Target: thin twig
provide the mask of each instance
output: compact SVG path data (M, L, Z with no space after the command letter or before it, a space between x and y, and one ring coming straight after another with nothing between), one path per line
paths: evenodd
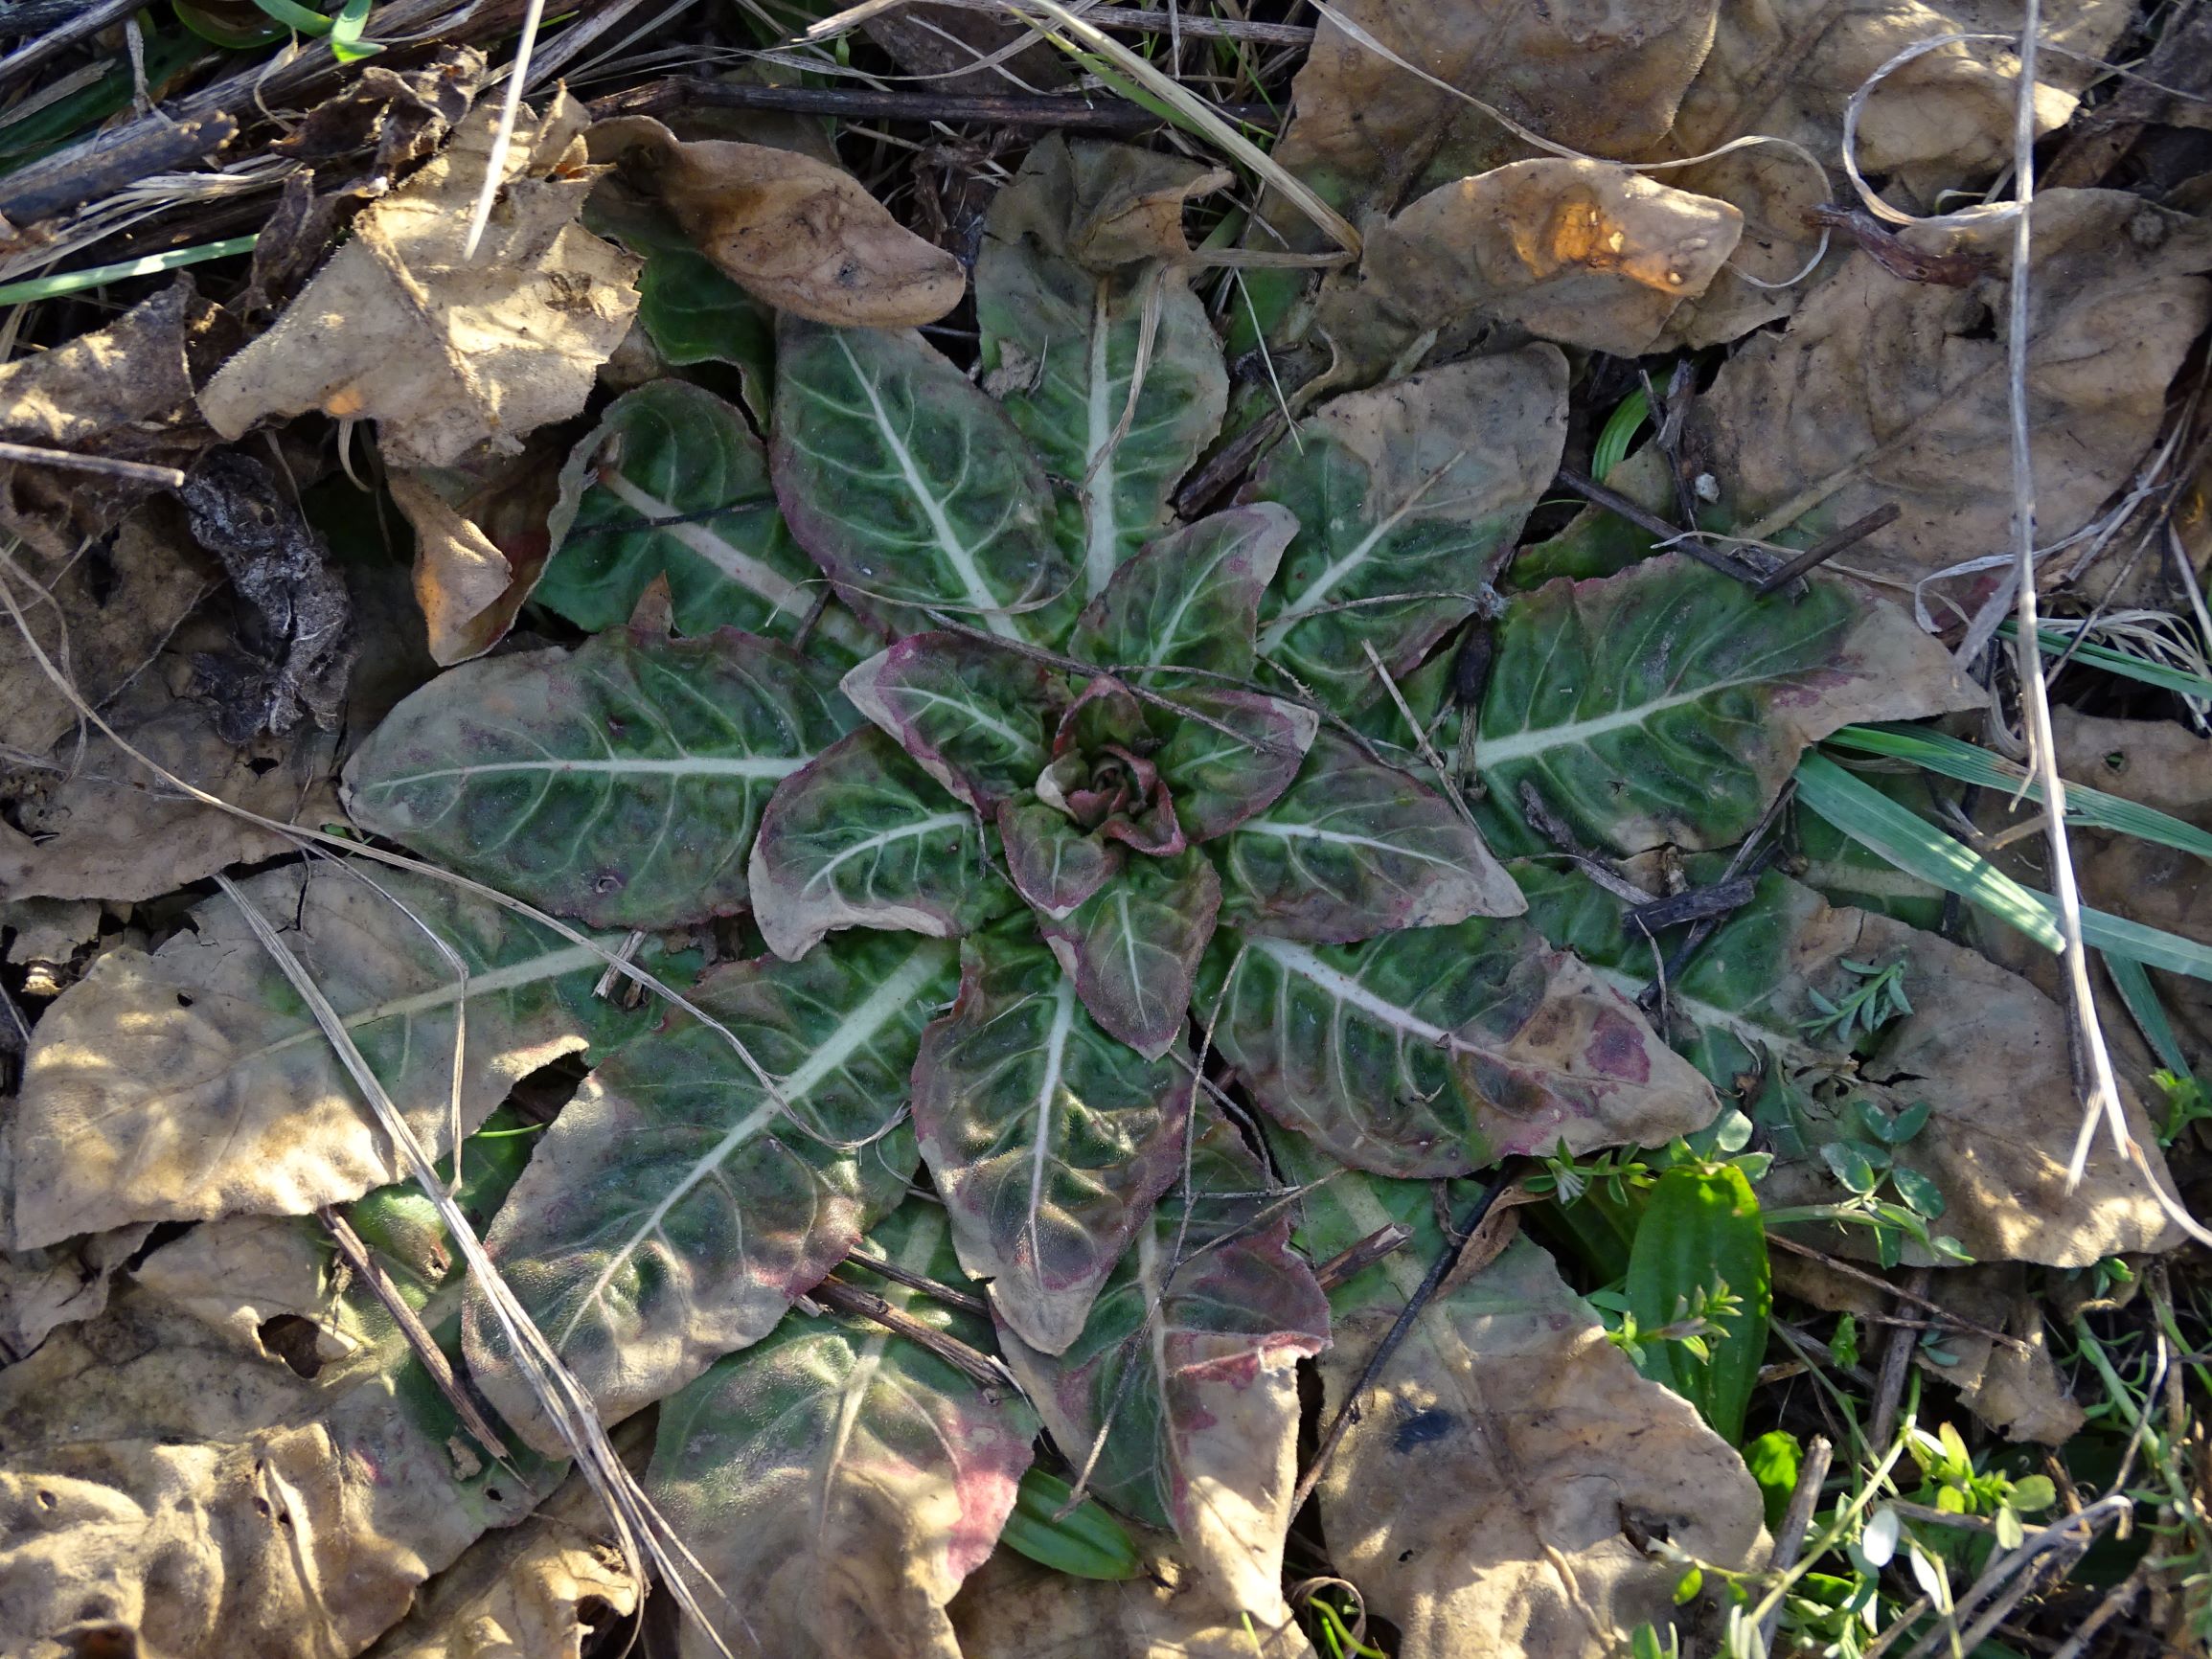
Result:
M887 1257L876 1255L871 1248L856 1245L849 1254L848 1261L886 1280L916 1290L942 1304L982 1316L989 1317L989 1306L983 1298L953 1288L914 1270L906 1268Z
M1759 573L1733 559L1705 547L1698 538L1699 533L1695 528L1685 532L1647 510L1629 497L1601 485L1571 468L1562 466L1557 473L1557 481L1572 492L1647 531L1671 549L1684 553L1714 569L1746 584L1757 584L1762 579Z
M1609 862L1582 846L1570 828L1552 811L1532 781L1523 781L1520 787L1520 803L1529 824L1600 888L1632 907L1651 902L1653 896L1619 875Z
M995 95L762 85L677 75L590 102L588 108L596 121L623 115L657 115L683 108L708 106L833 116L845 119L985 123L990 125L1138 134L1168 125L1159 114L1132 102L1080 94ZM1263 105L1224 105L1227 118L1247 125L1268 129L1279 124L1281 114Z
M124 480L171 488L181 487L186 481L186 474L177 468L102 456L81 454L40 446L0 441L0 462L31 465L101 474Z
M0 59L0 89L13 84L24 73L54 57L72 45L128 16L137 7L137 0L94 0L40 36Z
M994 1396L1020 1392L1012 1375L1001 1361L914 1317L880 1295L832 1277L815 1285L809 1294L823 1306L871 1321L924 1347ZM878 1264L867 1262L872 1270Z
M1354 1242L1313 1269L1314 1278L1325 1292L1333 1291L1353 1277L1392 1255L1413 1237L1411 1229L1394 1220Z
M1352 1387L1347 1391L1292 1494L1287 1512L1295 1515L1306 1503L1349 1427L1361 1398L1388 1363L1460 1257L1493 1205L1518 1173L1519 1158L1507 1158L1495 1169L1484 1189L1447 1238L1445 1245L1383 1338L1378 1343Z
M2105 1627L2131 1609L2149 1582L2151 1568L2151 1557L2147 1555L2138 1560L2129 1576L2111 1589L2066 1641L2051 1655L2051 1659L2078 1659Z
M1917 1331L1902 1327L1891 1329L1879 1375L1869 1433L1872 1445L1886 1445L1892 1437L1911 1360L1920 1341ZM1930 1278L1928 1268L1914 1269L1908 1283L1913 1296L1924 1297Z
M1750 902L1756 892L1755 881L1744 876L1730 876L1704 887L1693 888L1674 896L1649 900L1631 907L1623 918L1625 923L1648 935L1686 923L1717 920Z
M1785 783L1759 820L1735 851L1722 875L1722 882L1742 877L1756 880L1775 855L1775 846L1765 839L1793 796L1795 784L1793 780ZM1711 936L1720 928L1722 919L1717 917L1696 922L1687 936L1664 958L1660 971L1638 997L1638 1005L1648 1015L1655 1009L1666 983L1678 980Z
M1767 597L1790 585L1830 558L1895 521L1902 512L1897 503L1891 502L1871 511L1815 543L1762 581L1754 591L1756 597Z
M1985 1338L2025 1357L2034 1352L2031 1344L1995 1329L1963 1317L1912 1289L1896 1284L1779 1233L1768 1231L1766 1236L1769 1244L1817 1261L1840 1275L1867 1284L1903 1303L1919 1307L1934 1316L1937 1323Z
M502 1441L460 1383L447 1357L384 1269L342 1215L332 1207L323 1206L316 1213L341 1257L393 1318L421 1363L466 1427L495 1460L505 1462L510 1455Z
M1832 1464L1834 1443L1824 1436L1814 1436L1806 1447L1791 1496L1779 1528L1768 1565L1773 1571L1787 1571L1797 1561ZM1762 1655L1769 1651L1782 1610L1777 1604L1759 1625L1759 1650Z

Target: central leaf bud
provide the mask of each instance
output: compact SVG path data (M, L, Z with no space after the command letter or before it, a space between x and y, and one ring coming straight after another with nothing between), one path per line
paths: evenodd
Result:
M1061 717L1054 739L1052 757L1035 784L1037 797L1082 828L1151 854L1169 857L1188 844L1177 822L1171 794L1151 756L1160 746L1144 717L1142 707L1127 686L1107 675L1090 681Z

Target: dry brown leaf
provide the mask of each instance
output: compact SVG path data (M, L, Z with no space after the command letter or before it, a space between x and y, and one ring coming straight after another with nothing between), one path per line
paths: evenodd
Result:
M125 1287L99 1319L57 1332L37 1353L0 1374L0 1435L10 1450L0 1507L0 1651L32 1659L80 1659L87 1653L133 1653L171 1659L234 1659L241 1652L323 1659L356 1652L404 1613L416 1588L486 1529L519 1521L536 1496L529 1484L450 1446L451 1416L381 1310L358 1288L345 1300L325 1291L310 1311L336 1338L336 1357L277 1356L209 1271L227 1271L238 1253L217 1243L192 1264L148 1258L149 1274L220 1318L208 1323L144 1283ZM451 1316L452 1305L435 1298L422 1311L432 1325Z
M1904 584L1943 566L2010 548L2012 499L2002 314L2008 303L2000 277L1967 290L1904 282L1861 252L1808 299L1785 332L1757 338L1729 360L1692 416L1726 515L1742 534L1769 535L1788 528L1808 540L1894 502L1902 516L1837 558L1836 564ZM2037 196L2028 396L2037 480L2039 539L2047 546L2078 531L2130 476L2162 420L2166 387L2212 308L2212 226L2165 213L2123 192L2060 192ZM1931 253L1955 245L1988 252L2007 271L2012 224L1996 215L1969 232L1907 231L1905 240ZM1997 579L1986 571L1945 590L1969 608Z
M624 336L636 308L638 262L576 222L597 173L584 162L582 109L561 93L542 121L526 112L508 164L507 181L476 256L465 259L461 246L489 158L498 108L488 101L463 125L446 149L355 221L353 236L270 330L227 363L201 394L200 405L217 429L234 439L262 419L318 409L338 419L376 418L385 458L396 466L445 466L483 443L512 454L529 431L582 411L597 370Z
M366 1659L579 1659L585 1634L637 1607L637 1584L615 1547L604 1505L582 1478L572 1476L534 1514L517 1526L487 1534L422 1590L410 1614L371 1648Z
M552 554L548 519L559 491L559 456L533 443L518 456L469 468L421 472L391 471L386 478L393 500L417 533L412 585L425 623L430 658L442 668L486 653L507 634Z
M1679 1568L1637 1549L1630 1529L1637 1527L1709 1563L1746 1565L1762 1538L1760 1493L1735 1451L1703 1424L1689 1401L1640 1375L1542 1251L1523 1239L1454 1291L1432 1301L1369 1391L1317 1489L1334 1567L1361 1587L1369 1609L1400 1627L1400 1659L1456 1659L1479 1654L1561 1656L1612 1652L1638 1623L1669 1624ZM1331 1416L1421 1278L1421 1263L1402 1252L1383 1262L1388 1290L1350 1311L1339 1302L1336 1344L1319 1362ZM1354 1218L1381 1226L1392 1218L1362 1182L1339 1180L1330 1190Z
M948 1609L964 1659L1311 1659L1313 1650L1294 1623L1270 1631L1254 1620L1248 1631L1239 1610L1217 1604L1186 1566L1171 1557L1152 1556L1146 1576L1128 1581L1083 1579L1053 1571L1001 1547L967 1582Z
M1542 338L1631 357L1651 350L1677 305L1702 292L1732 253L1742 229L1741 215L1724 203L1673 189L1615 164L1545 159L1512 164L1429 192L1371 237L1358 290L1338 292L1339 303L1355 307L1383 303L1411 322L1406 338L1423 330L1448 330L1477 316L1518 325Z
M237 327L181 277L173 285L125 313L109 326L39 354L24 356L0 367L0 441L187 469L215 440L194 404L194 379L237 343ZM157 486L69 469L0 463L0 524L52 561L70 557Z
M650 180L687 237L724 273L762 300L804 318L843 327L909 328L939 320L960 303L966 277L958 259L909 232L849 172L792 150L731 141L681 142L656 120L628 116L598 125L590 134L592 155L620 162L630 177Z
M1680 104L1673 131L1637 160L1666 161L1702 154L1751 133L1793 140L1834 169L1846 102L1887 59L1916 42L1970 31L2017 34L2022 15L2017 0L1764 0L1722 8L1711 52ZM1976 41L1938 49L1896 71L1869 99L1860 119L1857 153L1859 166L1926 205L1946 186L1977 185L2010 161L2017 86L2016 60L1996 42ZM1745 214L1746 237L1732 264L1767 283L1786 283L1818 247L1819 232L1802 215L1829 199L1829 186L1813 167L1775 147L1764 146L1660 175L1674 185L1732 202ZM1811 285L1763 290L1730 271L1678 315L1671 336L1694 348L1728 340L1795 308ZM2041 9L2041 38L2047 47L2100 56L2114 42L2135 10L2130 0L2052 0ZM2036 109L2039 131L2050 131L2069 118L2091 66L2047 48L2040 57Z
M114 1271L144 1244L152 1225L148 1223L66 1240L52 1246L19 1252L0 1252L0 1368L13 1363L37 1348L57 1328L100 1315L107 1303Z
M111 950L47 1010L34 1031L14 1124L14 1243L19 1249L142 1220L208 1217L241 1212L297 1215L397 1179L397 1153L359 1101L330 1045L228 898L215 898L193 913L193 925L152 952ZM521 1076L585 1043L576 1013L600 970L599 957L450 888L387 870L373 884L333 864L274 870L243 884L330 996L416 1132L433 1150L447 1144L458 974L438 946L442 941L472 965L459 1112L467 1133Z

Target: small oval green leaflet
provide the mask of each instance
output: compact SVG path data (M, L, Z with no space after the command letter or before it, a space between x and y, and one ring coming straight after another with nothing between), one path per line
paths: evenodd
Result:
M1062 1479L1032 1466L1021 1479L1015 1507L1002 1533L1002 1542L1018 1553L1059 1572L1093 1579L1117 1580L1136 1578L1143 1567L1135 1546L1127 1531L1102 1507L1086 1497L1062 1518L1073 1489Z
M1697 1319L1708 1356L1701 1360L1680 1340L1647 1340L1638 1366L1645 1375L1664 1383L1695 1403L1711 1427L1733 1444L1741 1440L1745 1414L1764 1353L1771 1299L1771 1279L1759 1204L1741 1169L1725 1164L1706 1167L1680 1166L1665 1172L1653 1188L1631 1249L1626 1290L1641 1334L1650 1339L1665 1329ZM1741 1307L1729 1313L1713 1305L1722 1286Z

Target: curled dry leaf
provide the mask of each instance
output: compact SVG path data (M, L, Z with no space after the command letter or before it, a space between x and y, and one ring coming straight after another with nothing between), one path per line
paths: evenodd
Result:
M511 454L531 430L582 411L599 367L620 343L637 307L636 261L576 222L594 172L584 163L582 109L561 93L542 120L527 112L518 124L507 178L483 243L471 259L461 252L500 113L493 101L479 105L444 152L356 219L352 237L271 328L230 360L200 394L200 406L216 429L234 439L262 419L317 410L339 419L376 418L385 460L399 467L449 466L482 443Z
M36 1349L55 1329L100 1315L108 1302L113 1273L144 1245L152 1224L145 1223L95 1234L31 1250L0 1252L0 1367L12 1364Z
M1745 534L1767 536L1788 529L1810 540L1891 503L1902 515L1838 557L1839 566L1907 583L1953 562L2008 550L2012 510L2001 280L1968 290L1905 282L1861 252L1808 298L1785 332L1753 341L1728 361L1692 417L1730 521ZM2027 392L2037 488L2039 542L2048 547L2078 532L2128 479L2163 420L2166 388L2212 310L2212 229L2117 192L2052 191L2035 198ZM1997 215L1962 232L1906 231L1906 241L1928 252L1954 246L1987 251L2008 272L2014 226ZM1998 578L1981 571L1951 591L1970 607Z
M1257 935L1215 952L1221 977L1212 1011L1216 1045L1276 1120L1304 1132L1352 1167L1407 1177L1460 1174L1510 1154L1661 1143L1705 1125L1720 1109L1711 1086L1647 1027L1634 1005L1571 954L1551 949L1521 920L1476 919L1450 928L1405 929L1353 945L1318 945Z
M1011 1388L992 1393L914 1340L855 1316L791 1314L766 1340L723 1360L664 1405L647 1489L728 1599L716 1629L731 1650L809 1659L878 1654L906 1659L961 1659L944 1606L991 1551L1013 1508L1037 1431L1037 1416ZM876 1252L901 1267L948 1283L958 1279L942 1212L909 1203L872 1235ZM989 1343L988 1323L848 1267L846 1273L919 1322L977 1347ZM714 1650L702 1633L687 1627L679 1643L686 1659L706 1659Z
M14 1125L14 1242L19 1249L142 1220L204 1218L239 1212L305 1213L395 1179L397 1159L317 1026L226 897L195 909L191 925L150 955L128 947L108 952L47 1011L35 1031ZM269 872L243 884L323 988L418 1136L433 1149L447 1146L458 976L440 944L467 963L467 1036L458 1106L464 1131L480 1122L517 1078L586 1043L589 993L604 966L594 953L443 885L383 870L367 878L327 863Z
M774 786L832 746L853 722L824 672L782 645L730 629L684 641L614 627L577 648L503 655L452 670L401 703L348 763L345 797L354 821L545 908L603 926L666 928L735 912L746 901L745 866L755 827Z
M1742 215L1725 203L1673 188L1617 164L1547 158L1516 163L1442 187L1414 202L1370 238L1360 288L1338 295L1354 310L1380 301L1406 319L1405 341L1425 330L1448 330L1478 317L1519 326L1539 337L1631 358L1651 350L1679 304L1700 295L1728 260L1742 232Z
M1334 1566L1361 1587L1369 1609L1399 1626L1402 1659L1451 1659L1474 1653L1578 1654L1615 1651L1643 1622L1667 1628L1681 1567L1638 1547L1637 1534L1664 1537L1690 1557L1725 1567L1747 1566L1762 1538L1762 1497L1741 1459L1678 1395L1641 1376L1539 1247L1517 1239L1483 1269L1433 1299L1366 1393L1317 1489ZM1414 1226L1417 1242L1357 1275L1332 1295L1337 1344L1320 1360L1326 1414L1333 1417L1442 1243L1425 1187L1340 1176L1307 1197L1306 1247L1325 1256L1394 1220Z
M1458 363L1332 400L1272 452L1244 495L1288 508L1302 528L1286 553L1262 610L1258 649L1339 712L1351 714L1385 695L1366 648L1396 677L1411 671L1449 628L1471 612L1560 462L1565 434L1568 371L1558 348L1540 344L1501 356Z
M1193 1087L1180 1069L1159 1057L1142 1058L1101 1028L1079 1002L1075 983L1031 937L996 928L966 943L959 1002L925 1033L913 1076L913 1112L923 1153L946 1203L961 1261L970 1276L991 1281L991 1299L1001 1322L1044 1352L1060 1353L1081 1332L1094 1299L1176 1172Z
M1940 937L1861 910L1832 907L1811 890L1774 872L1761 877L1755 900L1727 919L1670 990L1679 1047L1722 1087L1761 1086L1748 1107L1778 1156L1759 1193L1767 1209L1843 1198L1819 1148L1842 1138L1868 1140L1851 1102L1863 1098L1892 1116L1923 1101L1932 1109L1924 1127L1893 1151L1897 1163L1934 1183L1944 1206L1931 1230L1954 1237L1972 1257L2080 1267L2119 1252L2171 1248L2179 1236L2138 1173L2116 1157L2104 1134L2093 1143L2082 1186L2066 1193L2066 1165L2082 1115L2067 1057L2066 1015L2020 977ZM1619 902L1576 875L1522 867L1518 873L1545 935L1581 954L1605 982L1635 995L1650 977L1649 947L1624 940ZM1912 1011L1886 1027L1863 1061L1822 1045L1805 1029L1821 1015L1812 991L1835 1001L1860 980L1842 966L1846 960L1887 967L1901 963ZM2164 1162L2132 1090L2122 1085L2132 1129L2163 1184ZM1869 1250L1863 1230L1830 1240L1840 1251Z
M1061 544L1083 568L1085 595L1097 597L1115 569L1168 522L1168 494L1219 430L1227 404L1227 375L1213 329L1181 263L1190 255L1181 225L1185 201L1221 187L1228 175L1176 157L1117 145L1070 143L1054 134L1033 148L1014 182L996 193L976 267L976 299L985 383L1076 499L1062 503L1058 525Z
M601 160L618 160L631 176L650 179L679 227L719 270L767 304L800 317L843 327L907 328L936 321L958 305L966 286L960 261L905 229L849 172L794 150L729 141L681 142L656 120L628 117L599 124L589 134L591 154Z
M526 443L520 456L477 456L466 466L410 471L387 469L386 483L395 503L416 532L413 591L427 628L428 648L433 661L445 667L484 654L504 637L541 577L552 549L547 521L556 500L556 481L547 448L541 438Z
M0 441L185 469L216 440L194 405L194 381L237 344L238 327L183 278L102 329L0 366ZM150 484L11 462L0 465L0 523L50 561L75 557L85 540L111 529L127 509L153 491Z
M924 1023L952 989L953 947L934 940L867 935L817 949L796 965L766 957L723 968L694 996L777 1082L773 1095L720 1033L684 1015L629 1045L595 1072L543 1139L486 1239L508 1282L608 1420L616 1420L688 1383L718 1356L758 1340L902 1196L916 1160L911 1133L895 1127ZM467 1304L467 1351L475 1380L518 1434L552 1455L564 1442L539 1408L489 1306L473 1291Z
M1154 1556L1144 1578L1124 1581L1085 1579L1057 1572L1002 1548L971 1577L948 1609L965 1659L1312 1659L1313 1650L1294 1620L1265 1629L1243 1609L1224 1604L1217 1587L1173 1556Z
M1150 1219L1100 1295L1073 1346L1054 1358L1002 1329L1006 1356L1068 1461L1081 1465L1103 1426L1107 1431L1092 1483L1097 1495L1150 1526L1174 1529L1211 1599L1245 1613L1262 1631L1291 1624L1281 1591L1284 1540L1289 1521L1299 1412L1295 1369L1330 1344L1329 1307L1306 1261L1290 1251L1291 1206L1268 1202L1266 1173L1224 1118L1208 1106L1189 1151L1188 1183Z
M1533 785L1548 808L1613 851L1632 854L1667 842L1688 850L1731 845L1754 828L1810 743L1853 721L1907 718L1981 706L1983 693L1958 673L1948 652L1897 607L1833 578L1814 578L1804 599L1756 598L1746 586L1678 555L1668 554L1597 581L1555 581L1515 600L1497 625L1495 656L1481 708L1474 763L1491 791L1477 814L1494 847L1527 852L1554 851L1521 826L1520 793Z

